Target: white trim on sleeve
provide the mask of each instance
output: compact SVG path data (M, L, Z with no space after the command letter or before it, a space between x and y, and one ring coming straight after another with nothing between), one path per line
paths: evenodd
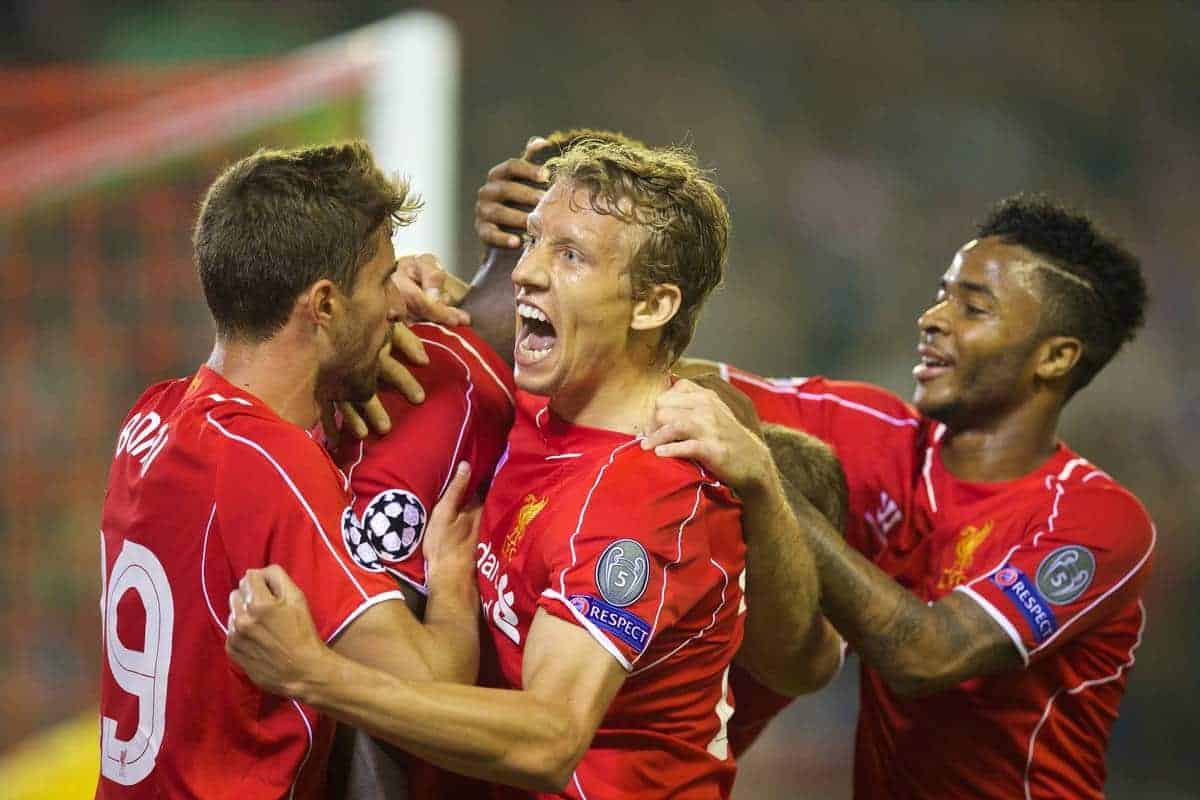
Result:
M568 609L579 624L592 635L603 648L613 656L626 672L632 671L633 666L616 645L573 605L566 596L547 587L540 596L560 601Z
M403 573L391 567L385 567L386 571L395 578L413 589L423 596L428 598L429 590L428 585L421 585Z
M1019 633L1008 618L1004 615L992 604L974 590L964 585L958 585L955 590L963 593L973 599L1005 632L1013 642L1025 666L1029 666L1029 653Z
M1133 576L1137 574L1146 563L1155 548L1157 535L1156 527L1151 522L1151 538L1149 546L1139 561L1119 580L1087 606L1076 613L1060 625L1056 631L1031 652L1036 653L1047 646L1062 634L1068 628L1127 583Z
M337 627L325 640L325 644L330 644L354 621L370 608L383 602L393 600L407 601L404 595L400 590L391 590L372 596L349 613Z

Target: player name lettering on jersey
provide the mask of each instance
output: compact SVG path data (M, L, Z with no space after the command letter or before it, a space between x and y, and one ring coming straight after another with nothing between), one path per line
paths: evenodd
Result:
M119 457L124 451L132 458L137 458L141 466L140 476L144 476L156 457L166 445L170 425L162 423L161 417L155 412L134 414L122 429L118 437L114 458Z

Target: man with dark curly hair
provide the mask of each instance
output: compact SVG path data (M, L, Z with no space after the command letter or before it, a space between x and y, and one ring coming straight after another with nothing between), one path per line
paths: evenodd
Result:
M1146 617L1140 598L1155 541L1154 526L1136 497L1057 438L1057 424L1065 404L1101 370L1141 326L1147 296L1138 260L1084 217L1041 197L1017 197L999 204L942 275L934 303L920 315L914 408L876 386L815 378L769 381L723 366L730 381L751 396L762 419L804 430L832 444L846 470L850 514L844 541L819 515L793 500L821 576L822 609L863 660L855 775L856 798L1102 797L1106 746Z

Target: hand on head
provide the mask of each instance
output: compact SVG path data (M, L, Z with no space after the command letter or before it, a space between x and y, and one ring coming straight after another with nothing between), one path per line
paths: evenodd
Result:
M510 158L493 167L488 173L486 183L478 190L475 208L475 229L480 240L485 246L514 249L522 245L519 233L525 231L528 214L538 203L545 191L549 178L548 170L531 162L529 158L547 144L546 140L536 137L527 142L524 158Z

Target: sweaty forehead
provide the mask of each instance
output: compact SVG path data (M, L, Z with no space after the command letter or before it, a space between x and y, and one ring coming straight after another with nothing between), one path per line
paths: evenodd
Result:
M959 249L942 279L948 284L962 284L982 287L999 297L1015 293L1026 294L1035 298L1038 286L1036 279L1038 269L1042 266L1039 258L1022 246L1008 243L995 236L970 240Z
M635 247L640 243L642 226L631 223L614 214L607 213L601 197L594 206L589 189L568 182L558 181L553 184L530 216L530 228L537 231L541 236L568 238L586 247L593 247L598 249Z

